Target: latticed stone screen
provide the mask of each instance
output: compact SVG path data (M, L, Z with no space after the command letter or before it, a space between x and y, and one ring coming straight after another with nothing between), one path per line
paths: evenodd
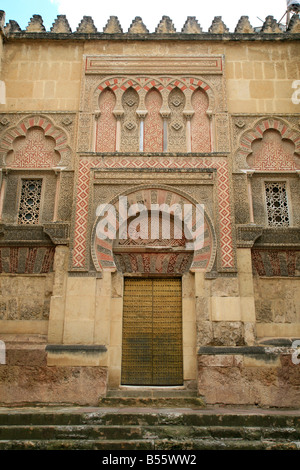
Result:
M18 217L18 224L39 224L39 216L41 200L42 179L22 179L21 196Z
M266 196L267 216L269 226L289 226L290 222L289 217L288 204L286 188L286 184L283 182L266 182L265 185Z

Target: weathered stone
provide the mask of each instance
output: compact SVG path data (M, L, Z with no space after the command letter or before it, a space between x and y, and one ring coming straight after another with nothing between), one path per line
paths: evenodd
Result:
M45 32L46 30L43 24L43 20L41 16L39 15L33 15L26 29L27 32Z
M131 24L129 29L128 32L128 33L133 34L144 34L149 33L148 29L146 27L143 22L141 17L135 17L135 18Z
M97 29L94 24L92 17L88 16L83 16L83 18L79 24L76 30L76 32L80 33L91 34L96 33L97 31Z
M262 33L281 33L281 30L276 20L273 16L269 15L270 16L267 16L261 30Z
M103 32L108 34L123 33L123 31L119 21L117 17L115 16L110 16L108 21L105 27L104 28Z
M9 20L9 21L6 25L4 29L5 33L12 33L21 32L21 29L18 23L14 20Z
M70 27L69 23L66 17L66 15L58 15L56 19L51 28L51 32L56 33L71 33L72 31Z
M160 34L172 34L176 32L176 30L171 19L167 16L163 16L162 19L158 25L155 30L155 33Z
M300 19L299 14L297 14L295 13L290 20L289 24L288 25L287 32L294 34L300 33Z
M197 324L197 341L198 347L213 344L213 330L212 323L209 321L198 321Z
M242 16L239 21L235 29L235 33L254 33L254 29L250 23L249 21L249 17L247 16Z
M197 20L196 17L189 16L186 21L183 27L181 32L185 34L198 34L202 32L202 29Z
M97 406L99 402L99 398L105 394L106 386L106 369L99 367L60 367L32 366L28 365L5 365L0 367L0 403L8 405L41 403L49 405L57 403L59 397L63 397L64 404L75 404L82 405Z
M229 31L229 30L224 23L221 16L216 16L213 21L212 24L209 29L209 33L217 34L221 34L228 33Z
M244 343L243 326L241 322L213 322L213 344L217 346L221 346L225 345L232 346L236 346L243 345Z

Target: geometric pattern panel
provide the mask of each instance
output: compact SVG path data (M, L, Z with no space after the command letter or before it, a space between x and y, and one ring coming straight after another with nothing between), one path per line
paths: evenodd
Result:
M39 215L41 198L42 184L42 179L22 179L21 196L18 218L18 224L39 224Z
M192 94L192 105L195 112L191 120L191 134L192 152L196 152L203 153L211 151L211 147L210 124L209 119L206 113L209 105L207 95L199 88Z
M144 156L142 155L137 157L129 157L123 156L106 158L105 160L82 157L79 163L79 168L77 188L76 213L72 267L77 268L84 269L87 258L87 232L90 173L91 168L147 168L158 169L163 168L182 169L205 168L215 168L217 171L217 181L218 203L220 227L221 268L234 268L234 260L230 201L229 184L229 172L227 160L221 157L217 157L213 159L207 158L183 157L168 157Z
M116 149L116 120L113 114L113 112L115 105L116 99L113 91L108 88L101 93L99 100L100 115L98 119L97 125L96 138L96 152L114 152Z
M285 183L281 182L265 182L266 205L267 211L268 225L274 227L279 226L289 226L290 223L289 218L288 203L287 198L286 187Z
M299 168L299 162L294 161L294 156L300 156L300 139L299 132L296 132L283 122L277 119L268 118L257 123L251 130L247 130L241 137L240 142L239 155L243 158L247 158L250 167L258 170L267 171L292 171Z
M294 160L294 144L289 140L282 140L278 131L272 130L266 130L261 140L254 141L252 144L253 153L247 159L249 166L255 170L266 171L293 171L297 169L296 163Z
M0 152L6 154L9 161L9 166L25 168L42 168L55 166L59 163L61 155L68 151L67 140L66 134L62 131L54 126L50 120L41 116L32 116L24 119L16 126L6 131L1 139L0 148Z
M148 111L145 119L144 128L144 152L158 152L163 150L163 122L162 118L160 114L160 110L162 105L162 98L160 94L157 90L153 88L147 94L145 99L145 103L147 111Z
M13 143L13 151L9 152L6 158L6 165L7 165L13 168L50 168L59 164L60 158L59 153L55 151L55 143L54 139L48 136L46 137L42 128L38 127L35 127L28 129L26 137L17 138Z
M300 276L300 251L295 250L267 249L252 249L252 259L253 273L262 277L291 277Z
M180 253L139 253L129 252L127 253L114 253L114 260L118 271L129 273L140 273L147 274L145 273L158 274L182 274L190 268L193 258L192 254Z
M48 273L53 271L53 264L55 251L55 247L31 247L0 247L0 273L27 274L41 274Z

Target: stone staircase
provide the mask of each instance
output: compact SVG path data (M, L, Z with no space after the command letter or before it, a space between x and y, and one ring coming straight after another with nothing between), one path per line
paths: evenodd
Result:
M233 409L194 409L190 407L180 408L147 408L143 406L134 408L123 406L117 408L63 407L15 408L0 408L0 450L101 450L105 451L124 450L162 450L166 451L201 450L300 450L300 412L291 410Z

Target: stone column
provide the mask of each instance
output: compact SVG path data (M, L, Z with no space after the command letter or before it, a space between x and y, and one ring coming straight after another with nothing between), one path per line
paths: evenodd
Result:
M5 169L0 169L1 181L0 200L0 222L2 219L3 207L6 189L7 183L7 171L3 170Z
M121 143L121 119L124 113L125 112L121 110L117 110L113 112L113 113L117 120L116 127L116 152L118 152L120 151Z
M67 246L58 245L55 250L54 267L54 277L53 294L50 303L50 310L48 332L48 343L57 344L62 344L63 342L64 321L65 315L65 304L66 292L67 276L68 264L69 250Z
M144 123L146 116L148 112L147 110L139 110L138 109L137 114L139 118L139 151L142 152L144 151Z
M253 202L252 192L251 179L251 178L254 172L254 170L243 170L241 171L247 175L247 188L249 207L250 223L253 224L254 224Z
M194 111L183 111L183 113L186 119L186 150L187 152L191 152L192 150L192 144L191 125L191 120L194 113Z
M248 345L253 345L255 341L255 322L256 320L255 309L254 292L252 266L251 253L251 248L237 248L237 261L239 285L241 315L241 319L244 324L244 329L245 343Z

